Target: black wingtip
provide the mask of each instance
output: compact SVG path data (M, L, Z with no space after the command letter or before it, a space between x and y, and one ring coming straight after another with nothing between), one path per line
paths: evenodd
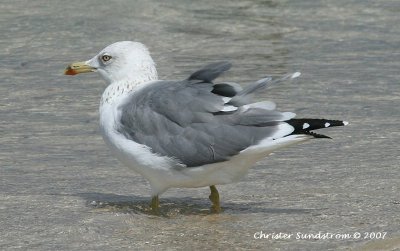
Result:
M201 69L191 74L188 80L199 80L207 82L211 82L224 72L229 70L230 69L232 65L231 63L226 61L222 61L222 62L213 63L205 66Z
M327 138L331 139L331 137L325 135L319 134L312 132L312 130L322 129L324 128L340 126L345 126L349 124L349 122L345 121L338 120L316 119L292 119L287 121L285 121L289 124L294 127L294 132L291 134L303 134L312 136L315 138Z
M332 138L326 135L320 134L314 133L316 132L306 131L304 134L312 136L315 138L321 138L332 139Z
M349 122L345 121L338 120L318 119L302 118L298 119L296 118L286 121L286 122L293 126L296 130L304 130L308 131L326 128L331 127L341 126L345 126L349 124Z

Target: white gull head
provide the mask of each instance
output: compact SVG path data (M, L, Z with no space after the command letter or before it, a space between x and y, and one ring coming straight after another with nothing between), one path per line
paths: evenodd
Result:
M121 82L130 82L134 85L136 85L147 82L157 80L157 73L154 61L151 57L147 48L142 43L129 41L120 41L112 44L106 47L91 59L85 62L88 66L95 68L95 71L99 72L102 77L110 84Z
M80 73L95 72L99 72L101 76L105 79L108 85L102 96L101 102L101 106L106 103L111 104L119 97L132 91L137 87L158 80L155 64L150 55L146 47L142 44L138 42L126 41L120 41L112 44L106 47L91 59L83 62L76 62L71 64L66 68L65 73L67 75L75 75Z

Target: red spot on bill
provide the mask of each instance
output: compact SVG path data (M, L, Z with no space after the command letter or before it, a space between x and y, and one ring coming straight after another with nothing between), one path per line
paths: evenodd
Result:
M69 66L64 72L65 75L75 75L79 73L73 69L72 70Z

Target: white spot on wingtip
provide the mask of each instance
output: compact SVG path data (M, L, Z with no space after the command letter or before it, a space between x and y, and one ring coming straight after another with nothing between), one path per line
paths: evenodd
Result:
M303 129L309 128L311 126L307 123L304 123L303 125Z
M330 125L330 123L326 122L324 126L327 127L331 126Z
M296 73L292 74L291 79L293 79L298 77L302 74L299 72L294 72Z
M345 125L345 126L349 124L349 122L347 121L343 121L343 125Z

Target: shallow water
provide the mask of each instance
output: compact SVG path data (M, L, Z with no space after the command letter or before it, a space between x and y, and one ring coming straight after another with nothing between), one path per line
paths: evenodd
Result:
M343 250L349 248L364 250L400 249L399 146L400 99L399 82L400 3L396 1L306 1L205 1L201 3L180 0L164 2L152 1L29 1L7 0L0 3L1 38L0 131L0 250L111 250L132 249L149 250L160 248L173 250L194 249ZM221 79L245 84L269 75L275 76L299 70L303 73L300 79L273 87L258 97L276 101L280 110L294 111L301 117L321 117L350 120L350 126L325 130L334 140L317 140L277 152L251 169L248 178L236 184L219 186L224 212L218 216L209 213L208 189L170 189L161 198L161 216L151 215L148 209L149 187L143 178L129 171L110 154L102 141L98 128L98 102L105 85L95 73L76 77L62 76L63 70L70 62L89 59L106 45L119 40L138 40L147 45L157 63L160 77L164 79L181 79L202 65L219 60L230 60L235 67ZM360 232L363 236L358 239L295 239L296 233L320 233L342 234ZM293 233L294 237L284 240L254 239L254 234L260 231L267 233ZM365 232L388 232L383 240L363 238Z

